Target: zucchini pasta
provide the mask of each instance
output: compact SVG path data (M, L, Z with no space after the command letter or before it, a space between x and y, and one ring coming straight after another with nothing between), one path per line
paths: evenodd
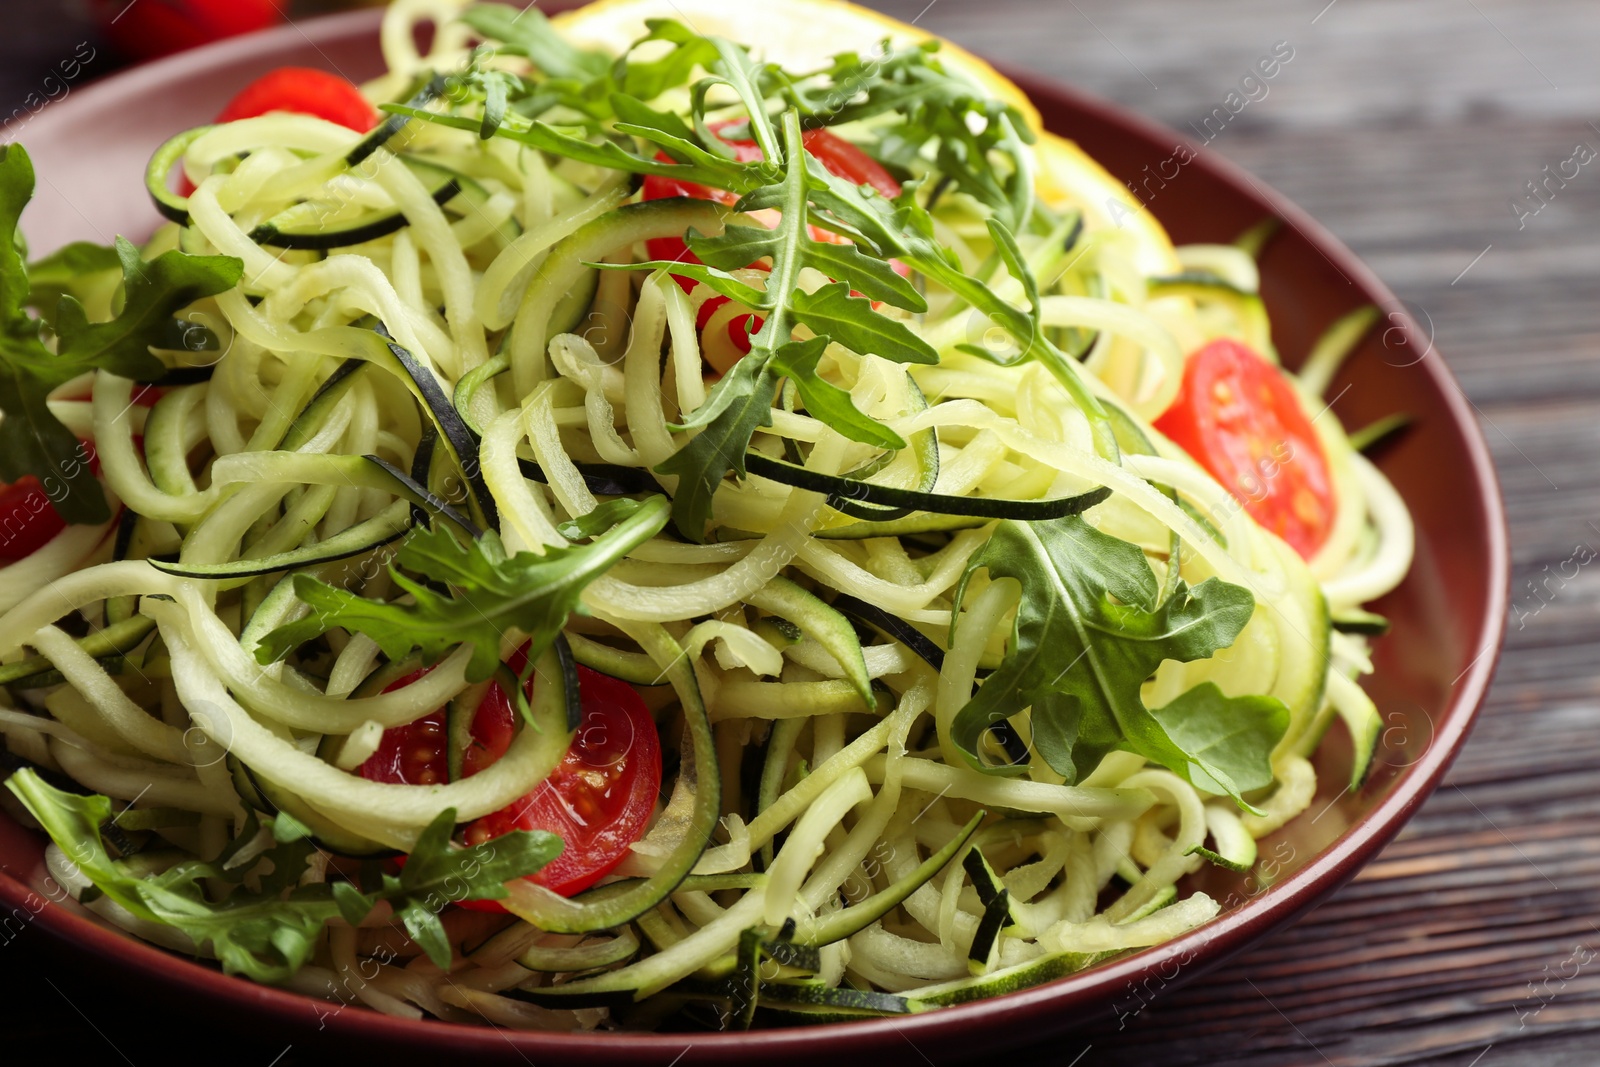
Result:
M1046 132L1023 94L967 53L843 4L751 5L614 0L559 17L445 0L397 0L381 30L388 74L359 90L318 72L275 71L207 126L181 133L154 152L147 184L168 222L145 245L73 246L30 264L8 239L0 274L20 387L3 400L13 486L35 475L51 507L1 509L0 678L10 794L47 833L50 873L105 922L253 979L392 1014L536 1029L734 1027L922 1012L1043 982L1199 928L1222 907L1185 881L1205 863L1249 871L1259 841L1307 809L1318 785L1310 757L1336 718L1354 739L1350 787L1365 779L1382 720L1357 681L1386 622L1363 608L1405 578L1414 540L1406 506L1362 451L1398 422L1348 436L1320 395L1376 316L1362 308L1335 325L1294 375L1278 366L1257 265L1272 219L1228 244L1174 247L1140 202L1071 143ZM14 228L34 178L23 149L0 156L0 220Z

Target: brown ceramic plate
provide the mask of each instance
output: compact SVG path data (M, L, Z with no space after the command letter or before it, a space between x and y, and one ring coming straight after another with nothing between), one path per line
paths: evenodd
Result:
M328 1042L517 1063L669 1064L691 1047L693 1063L799 1063L819 1056L904 1060L915 1047L936 1051L938 1060L1039 1042L1124 1002L1135 985L1150 992L1188 981L1301 914L1347 880L1393 836L1438 782L1463 742L1494 671L1506 608L1507 552L1501 501L1491 463L1470 406L1431 343L1395 298L1343 245L1297 208L1214 154L1202 151L1150 203L1177 242L1226 241L1269 214L1288 222L1265 256L1261 273L1277 345L1292 365L1334 318L1362 304L1378 304L1389 316L1334 383L1338 414L1350 427L1399 410L1416 416L1417 427L1380 462L1410 507L1417 526L1417 559L1404 585L1376 606L1395 626L1376 646L1376 673L1367 683L1388 723L1379 765L1360 792L1340 792L1350 753L1337 728L1317 756L1324 793L1308 813L1262 844L1262 862L1250 877L1211 871L1196 882L1227 906L1220 918L1183 938L1048 985L916 1017L740 1034L525 1034L436 1022L405 1022L354 1008L330 1013L328 1004L234 978L104 927L73 906L45 905L32 922L68 952L116 970L137 987L158 983L179 1003L266 1024L285 1041L318 1030L318 1048ZM331 68L359 81L381 73L374 12L319 20L213 46L110 78L51 106L20 131L41 176L39 197L26 215L26 232L38 252L77 238L108 242L116 232L143 238L158 221L143 192L142 171L153 148L172 133L207 121L234 91L267 69L287 63ZM1116 175L1130 179L1172 157L1179 135L1066 87L1026 75L1019 78L1053 130L1073 138ZM6 908L39 909L43 839L0 815L0 902Z

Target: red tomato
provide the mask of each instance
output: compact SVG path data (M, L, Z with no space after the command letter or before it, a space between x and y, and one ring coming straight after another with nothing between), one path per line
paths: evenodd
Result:
M65 529L66 524L55 508L51 492L59 492L60 482L53 478L49 493L38 477L26 475L11 484L0 483L0 563L9 564L25 558L46 545ZM91 470L97 474L99 470L98 456L88 441L81 441L79 455L72 462L87 462Z
M1224 338L1210 343L1189 357L1181 390L1171 406L1153 425L1192 456L1241 502L1258 523L1279 536L1305 558L1310 558L1325 541L1336 517L1336 501L1327 459L1315 431L1291 385L1277 369L1246 346Z
M354 84L335 74L313 68L283 67L269 72L247 86L233 98L218 116L217 122L225 123L282 111L316 116L360 132L371 130L380 120L380 115Z
M814 129L803 133L803 142L808 153L818 159L830 173L854 182L858 185L869 185L886 198L893 199L901 194L901 186L880 164L855 145L823 129Z
M24 558L41 548L65 529L65 525L38 478L27 475L0 490L0 561L10 563Z
M141 59L155 58L226 38L270 27L284 20L284 5L277 0L139 0L135 4L124 0L92 0L93 11L104 31L120 51Z
M478 844L514 830L548 830L561 838L565 847L557 859L530 879L568 897L592 885L624 860L630 845L642 836L652 816L662 777L660 742L648 709L630 685L579 666L580 696L584 715L571 747L553 774L532 793L504 809L474 821L465 829L468 844ZM407 725L387 730L378 750L358 770L368 780L424 785L446 782L448 776L445 714L443 710ZM515 711L501 686L493 685L475 713L471 731L473 743L463 758L463 774L470 777L502 757L513 739ZM495 901L462 902L475 910L501 910ZM390 686L391 690L415 681L424 672L418 672Z

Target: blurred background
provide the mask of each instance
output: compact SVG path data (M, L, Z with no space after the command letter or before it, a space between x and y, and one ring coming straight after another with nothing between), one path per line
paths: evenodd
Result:
M1485 714L1446 783L1377 862L1306 920L1182 990L1125 998L1122 1015L1037 1053L1038 1062L1083 1067L1105 1064L1302 1064L1593 1065L1600 1040L1600 710L1600 572L1562 566L1600 552L1600 122L1600 8L1591 0L970 0L876 0L870 5L954 39L991 59L1067 81L1166 123L1286 193L1362 255L1425 325L1477 411L1500 468L1512 528L1514 576L1507 651ZM40 3L0 0L0 118L20 123L48 102L153 52L338 6L253 0L126 0ZM127 1004L81 998L91 979L51 965L47 947L20 940L0 953L0 1017L14 1037L138 1063L174 1052ZM1219 133L1201 126L1259 59L1277 49L1293 56ZM267 1064L280 1048L267 1038L239 1062ZM203 1020L186 1019L185 1042L211 1041ZM290 1046L280 1064L313 1061Z

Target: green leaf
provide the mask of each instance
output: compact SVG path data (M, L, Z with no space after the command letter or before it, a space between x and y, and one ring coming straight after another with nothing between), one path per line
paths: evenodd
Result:
M107 897L140 918L179 930L202 948L209 944L227 972L270 983L287 981L311 958L325 924L336 917L357 926L380 900L388 900L410 934L440 968L450 966L452 949L438 916L446 906L468 900L501 899L508 895L504 883L536 873L562 852L562 840L544 831L516 831L469 848L457 848L451 839L457 813L447 808L423 831L399 877L384 874L382 887L369 895L348 882L298 884L316 848L310 840L296 834L292 819L280 835L276 816L273 834L281 842L252 861L228 869L226 864L257 836L258 824L250 817L241 835L213 861L186 860L158 874L135 876L108 855L101 828L113 819L110 799L64 792L45 783L32 769L23 769L5 783L78 868ZM236 885L224 900L207 897L206 880L219 880ZM250 871L258 872L260 889L252 892L240 884Z
M1267 697L1228 698L1207 682L1153 712L1141 701L1140 688L1164 660L1196 661L1231 645L1253 615L1254 599L1248 590L1213 578L1190 590L1181 580L1165 600L1141 548L1096 530L1079 516L1035 524L1002 521L985 547L973 556L955 594L957 609L973 573L986 568L991 578L1015 578L1023 590L1004 661L953 720L952 737L976 767L995 773L1020 774L1022 767L984 768L975 755L985 729L1030 707L1036 752L1071 784L1086 776L1112 748L1126 749L1161 764L1202 789L1236 798L1273 780L1269 754L1288 726L1288 711L1278 699Z
M29 289L24 250L18 247L20 214L34 193L34 173L30 158L21 146L13 144L0 147L0 324L7 339L37 337L37 326L24 309Z
M897 433L861 412L854 405L849 392L816 375L817 364L828 344L828 338L817 337L804 341L796 341L782 347L774 355L770 365L776 373L787 377L794 382L808 412L850 439L888 449L903 449L907 444Z
M916 288L887 261L864 253L857 246L810 240L805 247L805 261L807 265L832 278L849 280L851 287L867 297L919 314L928 311L926 300Z
M445 906L467 900L490 900L506 898L505 883L537 872L558 856L564 847L560 838L545 831L514 831L472 847L456 848L451 840L457 814L453 808L443 811L423 830L398 878L386 875L384 889L376 895L391 902L396 916L437 967L448 970L453 956L450 940L438 916Z
M676 277L688 278L707 285L716 292L749 307L760 308L766 306L767 298L764 292L751 286L725 271L699 263L661 260L652 260L635 263L617 264L598 262L584 264L597 269L624 270L664 270Z
M485 97L484 112L479 134L480 139L487 140L493 137L505 118L508 100L508 89L507 76L502 76L501 72L492 72L482 78Z
M1029 318L1034 331L1039 328L1041 309L1039 293L1036 280L1012 232L1000 219L991 217L987 222L987 226L998 252L1008 271L1022 286L1030 309Z
M771 424L771 409L777 382L776 376L760 361L745 357L713 389L706 403L691 416L697 420L709 409L712 413L699 433L655 469L660 473L680 478L673 502L674 523L684 536L698 540L704 537L714 495L729 470L745 474L745 455L750 439L758 429Z
M473 647L467 673L471 681L487 680L499 666L502 639L508 631L517 630L530 639L529 660L536 659L556 639L569 616L579 607L582 590L623 556L664 528L668 516L666 500L654 496L628 515L615 529L587 545L549 546L542 553L520 552L508 559L493 534L464 544L444 525L417 530L400 549L392 572L395 583L414 598L411 604L366 599L303 574L295 576L295 592L312 610L311 615L268 632L256 651L262 663L276 662L305 642L336 626L371 637L391 660L419 650L427 661L435 663L461 644ZM402 568L451 587L448 595L405 575Z
M655 174L697 182L738 184L741 180L736 170L709 175L704 167L660 162L630 153L611 140L591 141L544 122L530 120L518 114L508 113L493 134L553 154L604 168L643 174ZM481 131L483 121L460 115L443 114L408 105L382 104L380 109L386 113L424 120L451 128L477 133Z
M656 122L641 125L619 120L614 126L618 132L639 137L660 147L685 167L699 167L705 169L707 178L720 174L726 176L728 166L742 166L705 149L692 140L674 135L659 128Z
M762 68L751 59L747 51L741 46L723 38L714 36L709 38L719 57L712 67L738 95L746 110L752 139L759 145L766 160L780 165L785 161L785 154L780 148L778 138L767 110L765 98L760 88ZM805 155L802 147L795 155Z
M703 263L725 271L729 271L748 266L764 258L776 256L782 249L785 237L782 227L776 230L757 225L731 224L718 236L705 236L693 231L686 235L686 243L690 249Z
M400 887L406 894L414 896L438 890L450 891L453 883L464 882L473 895L463 899L504 899L508 894L503 884L535 873L558 857L563 847L559 836L543 831L515 831L471 847L456 848L451 840L455 819L455 809L446 809L422 832L399 878Z
M119 237L114 254L124 274L125 301L122 312L110 322L91 324L61 276L73 262L106 270L110 251L90 252L90 246L70 246L55 259L43 261L52 286L60 293L56 319L57 351L53 353L41 341L41 323L26 311L32 291L26 266L15 239L22 211L34 193L35 176L30 157L20 145L0 146L0 411L0 479L13 482L27 474L39 478L59 514L71 523L95 523L107 521L110 512L77 438L47 409L50 390L96 368L127 377L157 377L165 368L148 349L163 336L173 314L197 299L234 287L242 272L242 261L228 257L192 257L173 250L147 265L135 247Z
M53 384L61 384L94 367L125 377L147 380L163 375L165 366L149 350L160 337L172 315L198 300L232 289L242 277L243 261L232 257L190 255L171 250L146 263L136 246L118 236L115 247L124 273L125 299L122 313L109 322L69 326L63 315L57 358L52 372Z
M624 123L637 129L652 131L667 138L669 142L680 142L700 152L705 151L694 143L696 132L676 114L653 109L637 98L624 93L611 93L608 99L620 125ZM671 154L670 144L660 141L654 142L666 146Z
M305 842L284 843L260 856L274 865L270 877L264 877L260 893L237 887L222 901L209 900L204 883L208 878L236 882L255 863L233 871L223 870L223 856L213 863L186 860L159 874L140 877L130 874L107 853L100 828L112 819L111 802L104 796L82 796L58 790L41 780L33 770L25 769L12 776L6 783L83 874L107 897L139 918L176 928L200 946L209 944L228 974L242 974L262 983L287 981L310 957L325 923L340 913L326 884L291 888L300 876L313 849ZM236 848L257 833L252 819Z
M358 926L371 911L374 903L373 898L361 892L355 885L348 882L335 882L332 888L332 896L341 917L351 926Z
M1172 745L1172 759L1188 759L1188 768L1179 773L1198 787L1212 793L1234 795L1269 786L1273 780L1269 759L1289 725L1289 711L1280 699L1264 696L1226 697L1214 683L1206 682L1194 687L1164 706L1149 713ZM1150 742L1158 743L1158 734Z
M569 541L582 541L601 535L634 514L644 504L631 498L622 497L601 504L587 514L560 524L557 528L558 532Z
M902 363L935 364L939 362L938 352L904 323L887 317L873 310L870 301L850 295L850 286L844 282L835 282L818 288L813 294L795 290L790 299L794 318L818 335L826 336L857 353L876 355Z
M69 523L102 523L111 517L103 493L93 475L88 454L75 435L51 413L46 402L51 388L27 372L18 343L6 343L0 363L0 410L5 411L0 423L0 479L11 483L28 474L39 478L56 511ZM27 353L42 359L51 358L41 344L38 353Z
M27 274L30 287L28 303L42 314L52 316L61 296L69 293L83 301L90 287L114 288L121 275L121 261L115 248L87 242L74 242L43 258L28 265Z
M708 68L717 57L715 45L675 19L646 19L649 33L633 46L649 41L666 41L676 46L670 52L654 60L638 60L630 53L623 65L621 84L623 92L642 100L653 100L669 88L687 84L695 67Z
M581 50L573 45L551 26L548 18L534 7L520 8L498 3L473 5L461 14L461 20L488 40L501 42L500 51L525 56L546 75L556 78L587 79L604 75L610 69L610 59L602 53Z

